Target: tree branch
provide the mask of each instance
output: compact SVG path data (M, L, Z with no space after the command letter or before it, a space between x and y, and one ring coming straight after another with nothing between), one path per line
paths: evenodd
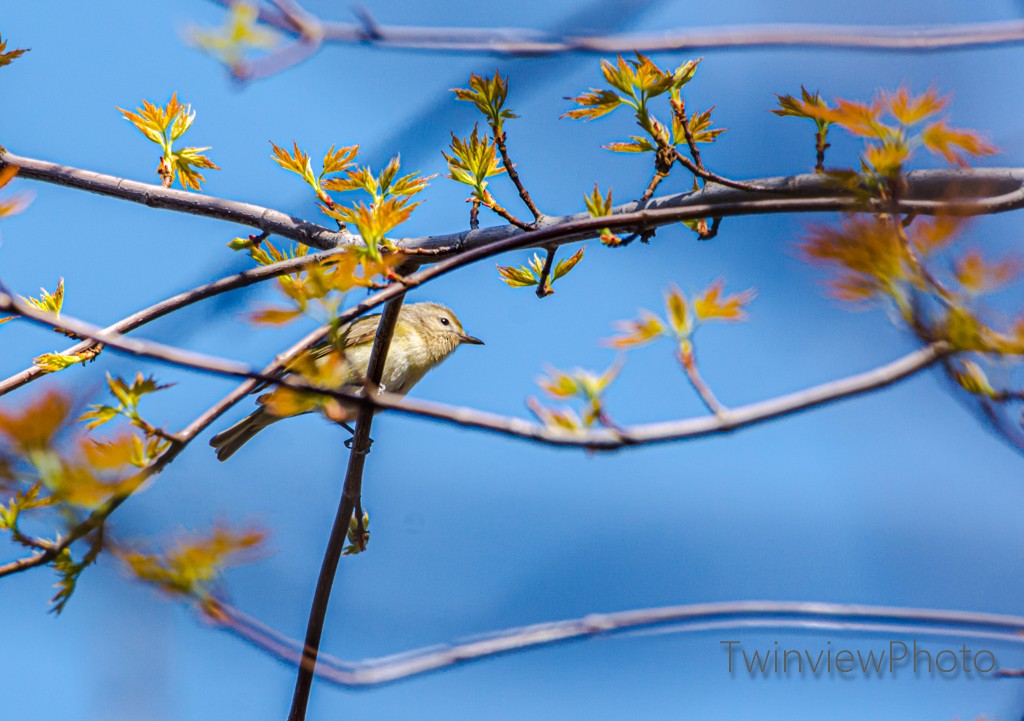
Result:
M349 522L355 508L360 505L363 468L371 445L370 432L374 411L373 405L364 405L359 412L349 456L349 462L342 494L323 560L308 620L306 635L288 721L303 721L305 717L324 621L335 576L349 528ZM368 387L379 388L389 348L404 298L401 294L387 304L379 322L366 373Z
M595 429L574 433L514 418L471 409L412 399L386 392L370 392L365 395L324 388L275 375L276 371L309 345L280 355L275 370L256 372L243 363L198 354L156 343L131 339L103 332L94 326L62 316L58 318L30 307L5 294L0 294L0 310L15 313L40 325L60 328L103 343L115 349L179 366L211 373L248 379L244 386L250 389L257 381L325 395L362 406L365 411L372 408L387 409L555 446L608 450L667 441L699 438L728 432L885 387L928 367L954 351L946 342L937 342L914 351L895 361L870 371L762 402L726 409L714 415L631 427ZM400 284L395 284L375 295L403 296ZM346 321L362 313L368 301L340 316ZM326 326L314 334L319 341L327 334Z
M912 52L966 49L1019 43L1024 41L1024 21L1008 21L904 27L894 26L864 26L813 24L780 24L701 28L671 29L655 33L634 33L598 36L556 36L536 30L520 28L466 28L383 25L364 14L363 23L350 23L316 20L324 43L363 44L382 48L445 52L463 52L502 56L539 56L569 53L618 53L672 51L723 48L817 48L821 47ZM280 13L262 5L259 20L285 33L296 36L297 32ZM213 0L227 7L232 0Z
M529 233L532 239L555 245L596 237L605 226L654 228L689 219L777 213L873 210L819 173L752 180L749 185L765 189L754 197L745 190L714 185L697 191L656 197L644 202L633 202L617 206L598 228L587 213L543 217L538 230L525 230L509 225L395 241L401 250L430 253L431 260L439 260ZM124 179L19 156L0 149L0 169L9 165L19 167L19 177L67 186L138 203L242 224L323 250L342 245L359 245L363 241L352 233L337 231L264 207ZM900 203L900 212L920 214L982 215L1024 208L1024 168L1008 169L987 169L914 171L906 175L907 191ZM502 247L500 252L537 245L531 241Z
M893 634L912 633L926 636L991 639L1014 644L1024 643L1024 616L1016 616L943 610L795 601L737 601L673 606L589 615L579 618L507 629L449 645L437 645L379 658L350 662L321 654L315 673L319 679L342 687L368 687L390 683L498 656L576 641L648 629L658 629L664 633L691 633L758 628L765 629L793 629L819 633L824 629L842 633L860 632ZM217 616L203 617L289 664L299 660L302 645L227 604L217 603Z
M199 301L233 290L248 286L299 270L338 253L337 249L290 259L251 269L213 281L154 304L103 329L104 333L123 334ZM49 373L39 366L34 365L18 373L0 381L0 397ZM95 340L87 340L60 351L60 355L74 355L96 351L103 345Z

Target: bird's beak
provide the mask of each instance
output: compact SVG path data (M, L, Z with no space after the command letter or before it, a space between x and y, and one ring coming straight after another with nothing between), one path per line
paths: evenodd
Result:
M462 343L478 345L484 345L484 342L478 338L463 333L459 335L460 340Z

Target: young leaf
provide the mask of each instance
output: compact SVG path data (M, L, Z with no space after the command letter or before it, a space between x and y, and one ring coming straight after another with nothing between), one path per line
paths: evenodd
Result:
M603 217L611 214L612 206L612 189L610 188L604 197L600 193L596 182L593 190L589 195L585 195L585 202L587 210L591 217Z
M45 288L40 288L40 295L39 299L28 297L22 297L22 300L31 305L40 311L53 313L54 315L59 316L63 304L65 288L63 276L58 281L56 289L52 294L45 290Z
M66 355L55 353L46 353L38 356L33 359L33 364L46 372L55 372L82 362L86 359L78 355Z
M651 342L665 333L665 325L659 317L647 310L642 310L639 319L615 322L615 326L621 335L610 338L605 341L605 345L619 349L626 349L641 346Z
M537 285L539 281L538 277L530 270L524 266L514 267L497 265L498 272L506 284L513 288L526 287Z
M551 281L552 283L569 273L583 258L585 247L581 247L578 251L571 256L558 262L553 269Z
M673 284L666 295L666 304L668 311L668 320L673 330L678 337L685 337L689 335L692 329L692 322L687 307L686 301L680 290Z
M0 35L0 67L8 65L16 59L23 55L24 53L29 52L29 49L13 49L9 51L6 50L7 42L2 39Z
M575 97L567 98L582 107L563 113L562 118L582 119L588 121L610 113L626 101L613 91L609 90L591 89L592 90Z
M747 317L744 308L755 296L755 291L751 289L725 297L720 296L725 282L719 279L705 291L704 295L694 300L694 314L701 321L713 320L736 321L744 321Z
M290 154L286 149L276 145L272 140L271 142L273 153L272 157L279 166L297 174L306 182L313 187L317 187L317 179L312 170L310 156L298 147L297 142L293 141L293 150ZM325 170L329 159L325 157L324 164Z
M510 111L503 108L508 92L508 81L496 71L493 78L489 78L472 74L470 78L470 89L460 89L456 88L452 90L458 100L472 102L482 114L488 118L488 122L496 136L501 136L503 132L503 120L519 117Z
M23 193L4 198L0 198L0 218L9 217L22 212L29 204L31 200L31 196ZM17 174L19 169L15 166L8 166L0 169L0 188L6 186Z
M17 453L26 455L34 451L44 451L50 448L56 436L64 426L71 408L69 399L55 390L50 390L21 405L19 410L5 411L0 408L0 435L8 441Z

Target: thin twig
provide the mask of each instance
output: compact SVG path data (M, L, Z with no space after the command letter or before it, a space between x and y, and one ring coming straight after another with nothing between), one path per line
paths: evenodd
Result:
M656 171L652 177L651 180L639 200L640 203L645 203L652 198L657 188L664 179L668 177L668 173Z
M251 80L265 78L294 67L317 53L322 47L324 34L322 24L317 17L309 13L292 0L271 0L279 13L282 20L290 26L289 32L295 36L296 40L282 48L256 60L244 62L231 69L235 76L240 80Z
M455 666L564 643L645 630L666 633L700 633L712 630L789 629L820 633L884 633L887 638L907 635L946 638L981 638L1013 644L1024 644L1024 617L962 611L797 601L734 601L629 610L505 629L451 644L434 645L384 657L348 661L321 654L315 671L318 679L343 687L371 687L412 678ZM290 664L299 661L302 645L229 604L218 601L215 614L203 617L269 654ZM993 676L1011 676L1015 674L1000 670Z
M678 358L692 386L697 392L708 409L717 417L722 417L727 413L727 409L718 399L702 377L697 366L694 351L690 350L680 350Z
M770 188L751 183L731 180L712 172L701 166L699 166L692 160L681 154L678 149L674 149L677 161L684 167L696 176L708 181L734 189L750 192L770 193L775 191Z
M481 200L482 204L517 228L526 231L530 230L531 226L527 223L521 220L497 202L490 192L485 190L483 199Z
M534 203L530 195L522 183L517 171L514 166L509 157L506 146L506 139L507 135L504 131L499 134L493 124L491 124L492 132L495 137L495 142L503 161L503 165L509 177L515 186L522 200L534 217L535 221L541 221L542 214L538 209Z
M373 405L364 405L359 411L342 494L323 560L309 615L304 645L289 715L289 721L304 721L326 613L337 569L349 530L349 523L356 506L360 504L363 469L370 446L370 433L374 411ZM379 322L366 373L368 386L379 387L390 344L405 295L400 295L387 304Z
M245 287L302 269L344 251L344 249L336 249L289 259L228 276L179 294L148 307L103 329L104 332L123 334L199 301L236 289ZM35 365L0 381L0 397L49 373L41 367ZM93 340L87 340L63 350L58 354L81 356L98 354L103 344Z
M219 219L240 224L303 243L321 250L326 250L337 246L359 244L360 239L350 233L330 230L311 222L271 209L244 202L233 201L126 179L30 158L20 157L0 148L0 169L10 165L19 168L18 178L32 179L92 192L154 207Z

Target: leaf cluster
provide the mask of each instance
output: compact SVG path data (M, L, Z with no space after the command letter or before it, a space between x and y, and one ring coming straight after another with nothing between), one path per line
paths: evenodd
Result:
M543 270L546 262L539 254L535 253L528 262L527 266L521 265L517 267L496 265L503 282L513 288L529 287L538 285L543 277ZM559 261L553 265L549 278L545 279L548 286L569 273L583 258L585 247L582 247L572 255Z
M549 428L578 433L597 424L615 428L615 424L607 413L604 395L621 370L622 366L621 358L600 374L578 368L568 371L549 368L546 376L538 378L537 383L549 397L562 403L577 401L582 405L579 412L570 407L547 407L534 398L528 399L528 406L541 422Z
M314 191L321 211L344 226L351 225L357 229L365 244L364 252L375 262L380 262L382 249L392 252L396 249L385 236L406 220L420 203L411 199L423 190L434 176L421 177L419 171L399 176L401 165L399 155L394 156L376 176L369 166L353 166L359 146L332 147L323 157L321 173L314 174L309 156L294 143L291 153L271 142L274 160L283 168L299 175ZM362 191L370 196L370 204L361 202L346 206L338 204L327 191L345 192Z
M665 295L666 320L651 311L642 309L638 318L615 323L620 335L607 339L606 344L614 349L626 350L646 345L662 337L674 338L681 347L688 348L697 329L702 323L719 321L732 322L747 320L746 307L754 298L757 293L752 289L729 295L723 295L724 281L719 279L701 293L693 296L688 300L677 287L671 287Z
M174 93L165 107L159 107L143 99L142 107L133 112L118 108L124 118L131 122L146 138L160 147L162 153L157 171L164 187L170 187L177 178L184 190L200 190L205 179L198 169L220 169L204 154L210 147L187 147L175 150L174 143L191 128L196 116L190 105L181 104Z
M508 92L508 82L507 77L503 77L496 71L492 78L471 74L468 89L454 88L452 90L458 100L472 102L481 113L486 117L495 137L500 138L504 136L503 124L504 120L517 118L518 116L504 107Z

